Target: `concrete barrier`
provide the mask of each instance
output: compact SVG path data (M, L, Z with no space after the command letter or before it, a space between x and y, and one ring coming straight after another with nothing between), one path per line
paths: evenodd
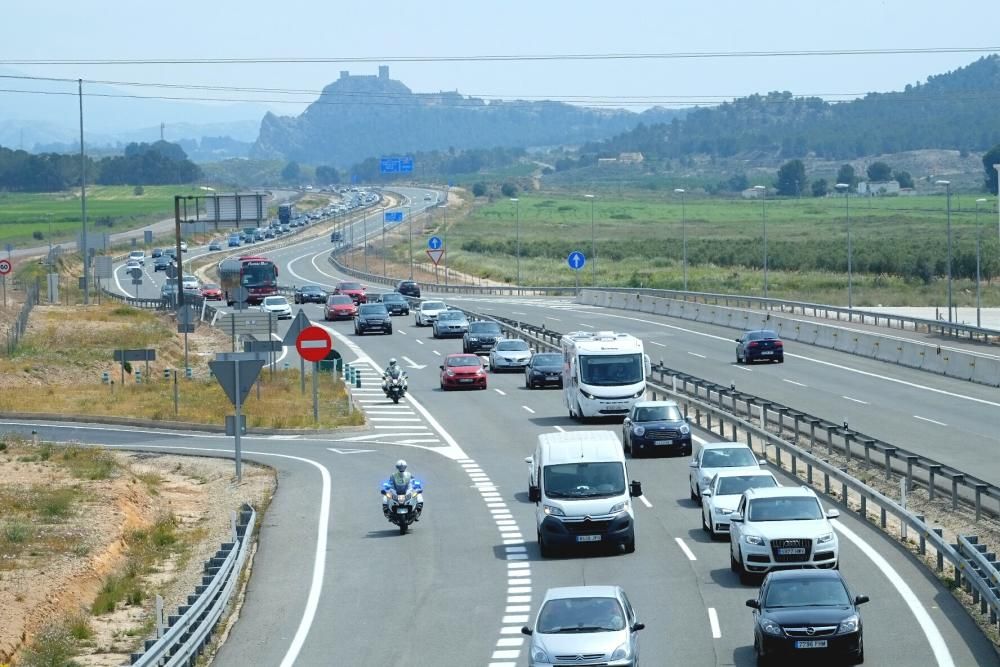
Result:
M867 334L862 334L858 339L857 345L854 351L855 354L869 358L876 358L877 354L882 342L885 341L881 337Z
M952 353L945 351L925 346L922 364L920 368L927 371L939 374L944 374Z
M1000 386L1000 360L977 358L972 378L973 381L992 386Z
M657 298L653 300L654 304L654 308L653 310L654 314L667 316L669 312L669 300L661 298Z
M669 300L669 316L671 317L685 319L685 303L675 300Z
M902 352L902 346L899 342L892 339L883 339L880 344L876 352L875 358L879 360L894 363L899 363Z
M965 380L970 380L973 376L975 365L975 358L964 353L950 352L949 360L945 369L945 374L951 377L959 378Z
M914 368L922 368L925 353L924 346L920 346L915 344L905 342L901 342L900 345L902 349L898 363L902 365Z
M810 323L801 323L798 337L798 341L808 344L814 344L819 334L819 327Z
M838 337L837 331L831 327L820 325L816 340L814 344L818 346L832 349L836 346Z

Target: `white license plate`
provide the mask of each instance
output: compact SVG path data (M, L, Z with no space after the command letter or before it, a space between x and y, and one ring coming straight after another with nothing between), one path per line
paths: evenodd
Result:
M464 383L469 383L473 382L473 379L471 378L463 378L459 380L459 382Z
M547 379L552 380L560 379L558 375L549 375L548 374Z
M601 541L602 537L601 535L580 535L576 537L576 542L596 542Z
M409 508L397 508L396 511L397 514L405 514L409 512Z
M804 555L806 552L805 548L798 547L800 548L778 548L778 555Z
M761 354L764 355L762 356L773 355L773 351L762 351Z
M828 644L827 640L803 640L801 641L796 641L794 646L798 649L828 648Z
M654 441L654 445L670 445L674 444L674 442L671 438L667 440L656 440Z

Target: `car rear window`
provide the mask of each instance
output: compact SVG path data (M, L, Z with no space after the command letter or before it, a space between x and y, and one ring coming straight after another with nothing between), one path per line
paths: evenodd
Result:
M758 463L752 451L746 447L734 447L732 448L726 448L710 449L705 451L702 458L702 466L706 468L741 467L746 466L757 466Z
M472 355L463 355L465 356L452 357L447 360L447 366L452 367L477 366L482 364L482 363L478 356Z
M719 480L717 495L741 495L747 490L753 488L772 488L777 486L776 481L769 475L741 475L732 477L724 477Z
M361 315L372 315L387 314L387 310L383 305L379 304L370 304L361 306L360 311Z

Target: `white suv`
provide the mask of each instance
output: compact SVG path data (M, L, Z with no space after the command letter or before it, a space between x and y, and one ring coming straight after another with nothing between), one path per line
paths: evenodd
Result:
M137 261L139 264L144 266L145 262L145 252L142 250L136 250L129 253L128 259Z
M415 311L415 325L419 327L422 326L430 326L436 320L439 313L449 309L443 301L431 300L429 301L422 301L417 307Z
M730 535L731 569L739 574L742 583L749 583L751 575L762 575L774 569L793 568L839 568L839 542L830 520L839 517L839 510L833 509L824 512L816 493L807 486L794 487L756 488L745 491L736 509L730 516Z

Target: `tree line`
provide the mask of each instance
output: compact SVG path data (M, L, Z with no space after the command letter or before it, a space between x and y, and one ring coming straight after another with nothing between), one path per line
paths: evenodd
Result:
M189 160L180 146L164 141L151 143L132 143L126 146L124 155L94 159L86 156L83 162L88 183L103 185L167 185L191 183L202 178L202 170ZM79 155L55 153L32 154L22 150L14 150L0 146L0 189L13 192L54 192L81 186L81 160Z

